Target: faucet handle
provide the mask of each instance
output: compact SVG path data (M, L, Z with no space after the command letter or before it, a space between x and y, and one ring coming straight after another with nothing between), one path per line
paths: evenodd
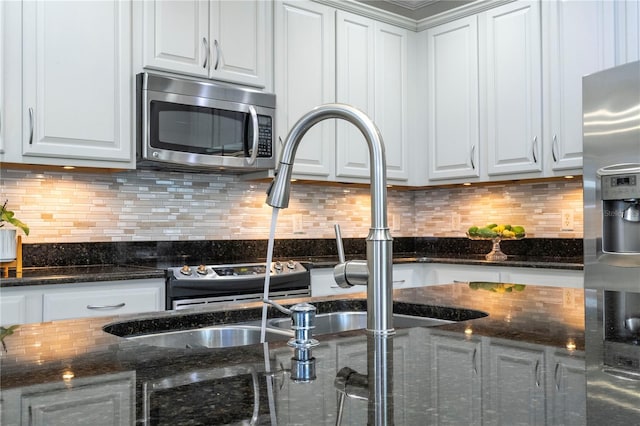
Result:
M338 254L338 258L340 263L345 263L346 259L343 244L341 233L340 226L339 224L334 224L334 228L336 237L337 248Z
M369 273L366 261L356 260L346 261L342 239L339 224L335 224L334 227L336 235L336 240L338 252L339 262L334 268L334 278L339 287L344 288L349 288L355 285L367 285Z

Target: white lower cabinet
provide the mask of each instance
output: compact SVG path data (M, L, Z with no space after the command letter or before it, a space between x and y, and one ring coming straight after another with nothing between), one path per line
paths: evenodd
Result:
M42 296L41 292L17 287L10 287L6 288L0 288L0 326L8 326L16 324L36 323L42 321Z
M110 315L146 312L163 310L163 293L164 281L161 288L156 280L140 280L141 282L123 284L117 281L101 283L99 288L93 289L91 285L78 288L74 286L50 292L46 292L43 296L43 321L48 321L73 318L106 316Z
M548 357L547 375L549 379L547 385L547 396L548 424L569 426L573 425L577 426L585 424L586 408L585 388L586 390L585 361L583 356L572 354L566 351L552 350Z
M577 425L586 423L586 393L584 353L561 348L511 340L481 336L476 336L469 327L470 334L429 328L412 329L411 350L428 363L416 367L413 374L418 374L420 385L413 391L419 395L418 414L425 416L420 424L467 425Z
M520 344L518 342L491 340L486 347L487 367L486 381L484 385L485 407L484 412L487 416L486 423L491 424L519 424L538 425L545 424L545 354L544 347L534 345Z
M311 269L311 292L314 297L321 296L347 294L366 292L366 286L354 286L346 289L339 287L334 278L333 272L334 268L320 268L316 269ZM419 263L409 263L405 264L393 264L393 289L404 288L419 287L427 284L424 265Z
M0 324L5 326L12 325L73 318L92 317L158 311L164 311L164 279L141 279L139 280L130 280L38 286L30 288L20 287L1 288L0 307Z
M429 264L427 268L431 270L431 281L427 283L431 285L448 284L458 282L483 281L500 282L500 272L498 268L486 267L484 266L480 267L472 265L442 264Z
M77 379L52 384L28 386L23 388L3 390L2 401L1 423L9 425L77 425L81 424L122 426L134 424L135 414L135 372L123 372L93 377Z
M531 285L537 285L576 288L583 288L583 270L578 270L514 267L483 265L429 264L424 264L424 285L431 285L448 284L458 282L484 281Z
M482 343L480 337L465 337L459 333L455 333L433 330L430 337L430 347L429 358L431 363L429 384L424 395L429 395L430 399L427 424L435 424L482 425ZM456 374L456 379L452 380L451 374Z

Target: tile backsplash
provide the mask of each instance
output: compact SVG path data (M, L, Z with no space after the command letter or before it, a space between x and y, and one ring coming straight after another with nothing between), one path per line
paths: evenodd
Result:
M201 240L227 240L268 239L273 210L265 204L267 182L246 182L236 175L175 173L137 170L112 173L35 171L3 167L0 172L2 201L9 199L8 207L31 228L31 233L24 241L30 243ZM393 236L402 237L418 236L461 237L469 226L492 222L524 225L530 237L543 238L582 238L582 181L578 179L536 182L512 182L493 185L449 188L435 187L410 191L389 189L388 196L389 225ZM344 238L365 238L370 225L369 189L349 185L293 184L289 208L279 211L276 238L333 238L333 223L340 223ZM574 230L561 230L561 215L563 210L573 212Z

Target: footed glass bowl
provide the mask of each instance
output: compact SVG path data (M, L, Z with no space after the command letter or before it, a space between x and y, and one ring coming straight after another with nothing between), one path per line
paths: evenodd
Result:
M474 240L489 240L493 242L492 250L484 258L489 261L503 261L509 257L501 251L500 244L501 240L520 240L525 238L524 236L520 237L513 237L507 238L500 236L490 238L471 236L467 231L466 235L469 239Z

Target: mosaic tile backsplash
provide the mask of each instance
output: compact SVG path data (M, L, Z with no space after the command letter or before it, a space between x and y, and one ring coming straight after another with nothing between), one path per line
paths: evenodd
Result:
M0 171L2 201L9 199L8 207L24 222L30 226L31 232L24 243L37 243L268 239L273 210L265 202L267 183L245 181L236 175L196 174L137 170L114 173L32 171L3 167ZM518 224L526 228L528 236L538 238L582 238L582 181L578 179L537 182L512 182L487 186L446 188L436 187L409 191L390 188L388 194L388 210L391 233L397 237L464 237L465 230L472 225L483 225L489 222ZM289 239L334 238L333 223L340 223L344 238L365 238L370 225L369 189L350 186L327 186L319 184L293 184L289 208L278 212L276 238ZM563 210L573 212L574 221L573 230L561 231L561 215Z

